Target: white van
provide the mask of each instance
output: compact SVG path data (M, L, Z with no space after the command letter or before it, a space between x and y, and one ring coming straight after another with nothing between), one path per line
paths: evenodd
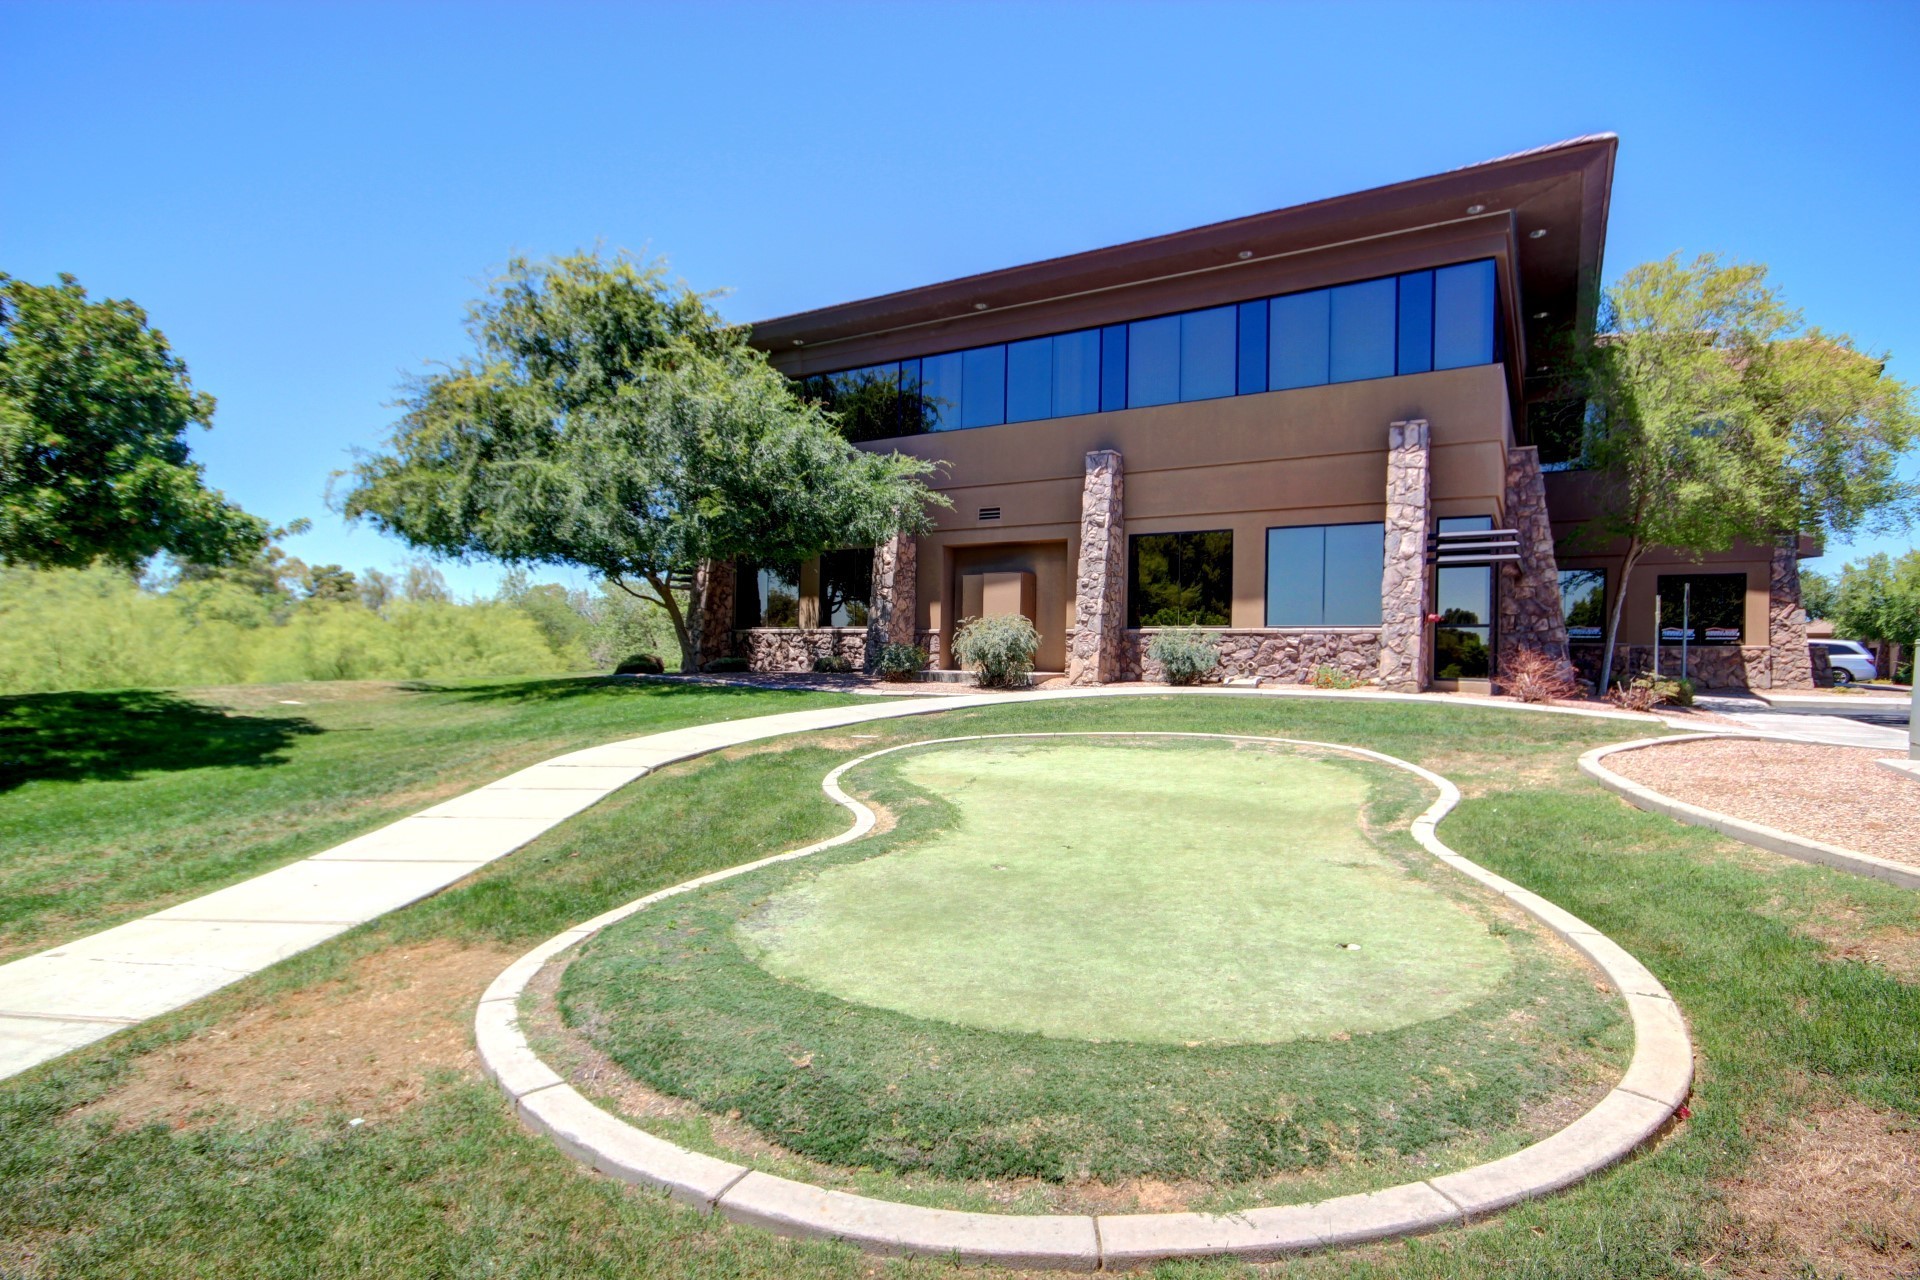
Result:
M1856 640L1822 639L1809 639L1810 650L1816 648L1826 653L1836 685L1844 687L1859 681L1870 682L1876 679L1878 674L1874 658L1868 650Z

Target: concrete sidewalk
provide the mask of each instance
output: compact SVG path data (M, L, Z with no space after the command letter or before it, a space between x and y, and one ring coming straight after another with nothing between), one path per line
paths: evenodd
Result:
M1831 745L1870 748L1892 755L1907 754L1906 706L1891 699L1861 699L1858 705L1843 705L1842 710L1863 713L1883 713L1888 720L1898 719L1898 724L1874 723L1835 713L1832 698L1770 696L1770 700L1750 695L1720 693L1697 695L1695 706L1736 719L1743 729Z

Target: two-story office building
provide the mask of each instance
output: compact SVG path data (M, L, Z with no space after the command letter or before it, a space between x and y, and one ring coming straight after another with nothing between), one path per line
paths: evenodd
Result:
M838 412L855 441L944 462L935 486L951 501L928 534L787 566L708 566L702 654L740 653L760 670L804 670L823 653L867 660L887 640L918 641L944 666L957 621L986 613L1023 612L1042 635L1037 667L1086 683L1155 677L1145 647L1155 627L1200 625L1222 637L1222 675L1299 680L1326 666L1400 690L1486 680L1517 645L1567 652L1589 670L1620 573L1617 550L1582 537L1596 499L1590 476L1562 471L1581 412L1551 363L1568 338L1593 324L1617 141L1601 134L1371 191L758 323L752 337L778 367ZM1742 548L1703 564L1657 553L1629 583L1622 657L1644 666L1660 597L1667 644L1678 645L1683 600L1693 674L1705 685L1807 683L1795 548Z

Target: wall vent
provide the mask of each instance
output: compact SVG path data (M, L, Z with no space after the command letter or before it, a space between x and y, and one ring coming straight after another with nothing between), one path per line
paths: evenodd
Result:
M981 507L978 512L978 520L983 521L997 521L1001 519L1002 512L999 506Z

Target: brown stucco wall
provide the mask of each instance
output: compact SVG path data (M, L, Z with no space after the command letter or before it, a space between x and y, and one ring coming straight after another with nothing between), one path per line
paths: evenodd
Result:
M935 485L954 505L934 513L935 529L919 542L919 627L951 638L957 573L1006 568L1036 572L1042 636L1070 627L1086 453L1115 449L1126 459L1126 534L1231 529L1234 534L1233 629L1261 628L1265 621L1265 530L1273 526L1381 520L1384 514L1387 428L1392 421L1425 417L1432 425L1434 514L1501 516L1510 417L1505 371L1498 365L902 438L870 444L946 463ZM1057 580L1031 545L1049 543ZM1042 653L1042 669L1058 670L1050 643ZM999 521L981 522L980 509L998 506Z

